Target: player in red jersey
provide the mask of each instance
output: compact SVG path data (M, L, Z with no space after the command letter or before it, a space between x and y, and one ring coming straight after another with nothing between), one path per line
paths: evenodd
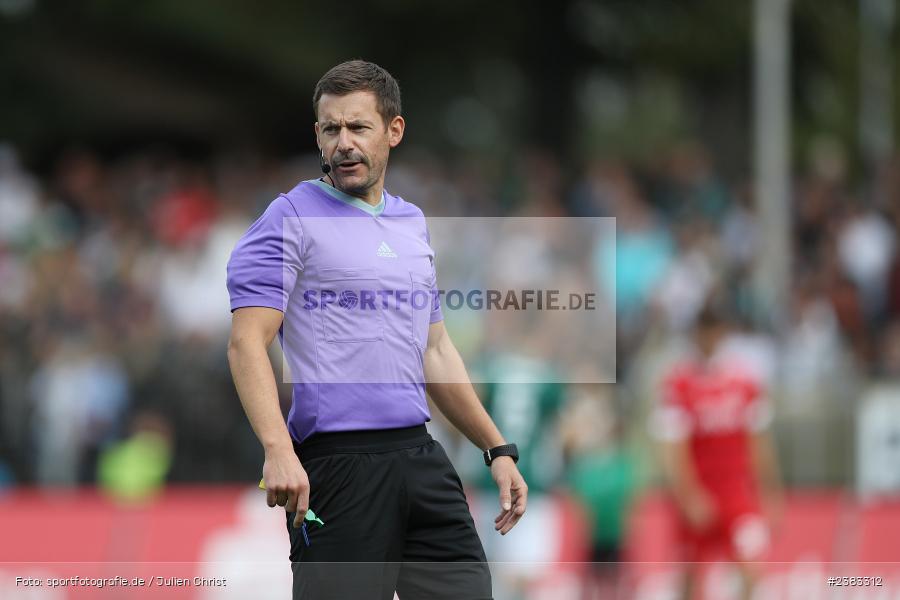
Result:
M706 308L700 315L696 326L694 355L675 365L664 380L662 401L654 419L654 432L663 444L662 461L679 514L679 529L687 568L683 598L690 599L696 586L699 563L725 557L737 564L744 580L744 597L749 599L758 574L756 563L765 558L769 544L769 524L762 514L775 518L780 511L781 489L773 445L768 431L773 414L759 377L752 375L744 360L720 352L721 343L729 332L728 323L716 309Z

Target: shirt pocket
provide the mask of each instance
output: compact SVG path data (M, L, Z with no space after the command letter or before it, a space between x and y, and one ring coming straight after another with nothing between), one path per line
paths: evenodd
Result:
M417 347L424 350L427 345L433 301L433 290L435 283L434 274L428 275L421 273L410 271L410 278L411 284L410 291L411 319L410 317L411 340Z
M322 316L325 341L335 343L370 342L381 341L384 335L383 316L377 302L371 301L376 294L378 279L375 269L363 268L321 268L320 275L322 304L320 308ZM329 302L324 302L326 293L329 298Z

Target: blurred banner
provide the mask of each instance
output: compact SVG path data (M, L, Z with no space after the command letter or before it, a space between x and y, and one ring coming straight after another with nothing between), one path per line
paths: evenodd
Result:
M14 599L43 598L230 598L289 599L292 579L282 509L268 510L259 490L240 487L171 487L155 499L142 504L120 504L88 488L71 491L23 489L0 496L0 597ZM504 538L490 531L497 497L475 493L469 499L491 562L496 599L582 599L588 588L608 590L604 598L673 599L685 564L679 562L670 505L664 496L652 493L638 501L631 515L623 562L619 565L590 561L585 516L570 498L557 494L534 497L534 514ZM774 543L756 598L781 599L830 597L828 587L861 594L853 597L894 597L900 592L900 563L888 562L900 553L900 500L859 506L840 492L793 493ZM705 573L704 598L735 599L735 574L729 565L701 564ZM866 590L851 577L872 578Z

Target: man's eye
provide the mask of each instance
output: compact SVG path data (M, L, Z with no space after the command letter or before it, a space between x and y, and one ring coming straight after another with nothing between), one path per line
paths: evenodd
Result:
M324 132L329 133L333 133L337 131L337 127L335 126L327 126L324 128Z

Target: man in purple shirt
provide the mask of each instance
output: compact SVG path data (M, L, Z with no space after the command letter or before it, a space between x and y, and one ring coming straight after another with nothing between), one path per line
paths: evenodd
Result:
M516 466L516 446L506 443L470 386L465 367L444 326L427 228L421 209L383 190L389 150L400 143L404 131L399 88L392 76L379 66L358 60L339 64L324 75L314 91L315 131L325 178L303 182L276 199L236 245L227 269L233 319L228 355L235 384L249 420L266 453L263 474L269 506L285 506L290 536L295 598L392 598L395 590L401 598L490 598L490 575L459 479L441 446L428 435L424 423L430 419L425 391L453 424L483 451L499 490L501 510L494 528L505 535L526 511L527 487ZM287 424L282 417L267 348L278 333L294 381L293 400Z

